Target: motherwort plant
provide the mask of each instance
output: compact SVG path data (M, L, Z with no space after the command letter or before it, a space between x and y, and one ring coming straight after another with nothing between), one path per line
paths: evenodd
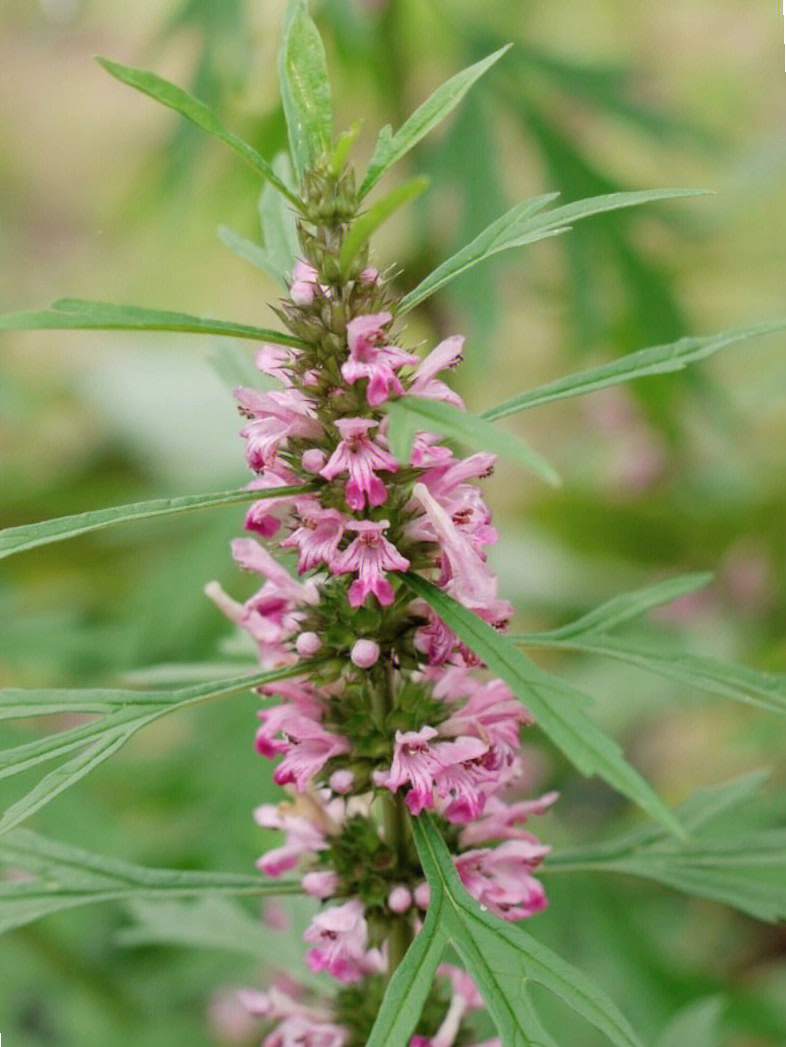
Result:
M584 695L531 663L518 646L603 644L615 657L614 627L705 582L705 577L678 579L618 600L560 631L528 637L505 636L513 612L485 555L498 538L481 487L502 454L554 483L555 471L519 439L493 426L495 420L541 403L687 365L736 340L782 327L782 321L653 349L515 397L479 416L469 413L447 379L463 358L464 340L457 334L420 353L407 345L403 317L438 289L492 254L566 231L569 223L597 212L690 194L677 191L621 194L555 207L547 196L517 206L403 297L370 255L369 237L390 213L426 188L419 178L368 204L368 195L384 173L431 129L505 52L498 52L445 83L396 133L384 128L360 183L349 161L357 131L334 138L323 48L303 0L292 0L287 11L279 71L292 155L270 165L186 93L152 74L104 62L112 75L176 110L238 151L264 178L265 248L253 248L263 265L283 282L286 296L274 307L283 331L127 307L67 300L44 312L5 317L3 327L154 329L226 334L255 341L259 384L235 390L248 465L255 475L243 491L131 506L9 530L1 537L5 554L123 520L248 500L244 536L231 543L234 561L260 579L256 594L239 603L212 581L205 591L224 613L253 639L260 667L252 676L171 692L4 692L4 716L56 712L64 708L100 714L98 720L4 754L4 766L12 770L79 750L0 820L0 855L53 884L63 879L63 849L14 826L159 716L182 705L253 688L262 699L255 748L272 761L282 800L256 809L257 823L281 837L257 862L263 879L133 870L82 855L81 866L103 869L101 884L62 887L41 911L41 888L12 884L23 919L76 902L125 895L110 876L134 882L136 893L304 893L320 903L303 936L307 967L331 975L336 987L324 1000L290 979L243 993L244 1004L266 1023L264 1047L435 1047L549 1044L525 986L542 983L621 1047L640 1042L605 994L517 926L548 904L538 873L592 864L592 857L555 856L531 831L530 820L550 809L557 795L530 796L531 773L521 749L522 732L542 729L582 773L600 775L659 822L636 846L657 845L682 869L708 845L700 833L716 826L717 796L685 822L669 810L586 714ZM784 710L784 687L759 674L684 659L676 669L684 681ZM783 884L733 892L723 861L681 885L771 919L785 910ZM475 1012L486 1006L499 1033L495 1040L478 1030ZM620 844L594 860L619 868L628 853ZM675 673L675 663L650 656L651 669ZM747 852L773 845L761 834ZM659 878L677 882L667 863Z

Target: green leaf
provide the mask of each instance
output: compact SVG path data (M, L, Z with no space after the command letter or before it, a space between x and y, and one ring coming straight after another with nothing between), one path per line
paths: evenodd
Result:
M681 822L689 831L688 839L678 841L658 830L647 829L595 845L552 855L540 871L545 877L552 874L597 872L622 874L655 881L684 893L717 901L747 913L755 918L773 922L786 917L786 828L779 817L780 824L772 825L773 814L761 802L759 794L764 775L759 773L696 793L677 810Z
M415 434L419 430L434 431L445 437L450 437L476 448L508 458L529 469L553 485L559 485L561 481L553 467L515 435L498 429L488 424L483 418L438 400L412 396L405 396L389 403L388 412L390 423L388 436L392 453L403 465L408 463Z
M280 935L276 935L238 905L221 896L200 897L194 902L183 901L134 899L126 904L135 919L135 923L122 929L114 938L117 943L124 946L143 946L158 944L224 950L252 957L256 960L280 946Z
M507 45L484 59L460 72L438 88L409 118L394 136L390 126L383 127L378 139L365 177L359 191L359 199L363 198L389 168L409 151L454 109L476 81L480 77L505 54L511 45Z
M496 420L529 408L560 399L581 395L634 379L681 370L693 363L704 359L731 344L786 329L786 317L762 323L738 328L712 336L684 338L670 344L644 349L607 364L578 373L518 395L484 412L482 416L488 420Z
M416 177L402 184L383 197L353 222L341 248L339 259L342 272L347 273L352 262L356 256L368 242L377 229L400 207L421 195L429 187L430 181L427 177Z
M230 227L222 225L217 228L218 238L233 254L264 272L278 283L282 283L280 274L272 264L266 251L262 246L243 236Z
M712 575L699 574L670 580L614 599L572 623L548 632L511 635L512 641L525 646L562 648L616 659L677 682L727 698L776 712L786 713L786 675L773 674L639 641L633 641L609 635L608 631L626 623L653 608L669 602L708 583Z
M388 985L369 1038L365 1047L407 1047L432 988L436 971L447 944L447 930L444 917L445 901L444 892L434 892L430 899L426 921L393 974Z
M656 1042L656 1047L720 1047L720 1019L725 1008L724 1001L718 997L711 997L691 1004L680 1010L664 1030Z
M639 1039L611 1000L581 973L525 932L521 926L501 921L487 912L468 895L460 881L445 845L430 816L424 814L412 821L413 834L423 869L430 886L430 906L441 906L441 924L479 989L499 1031L503 1047L534 1047L542 1030L539 1023L533 1023L532 1006L526 995L527 983L540 984L596 1028L618 1047L641 1047Z
M292 487L260 490L244 489L232 491L161 499L91 511L83 513L10 528L0 531L0 558L37 547L70 538L117 524L273 497L279 497L303 493L306 487Z
M710 572L697 572L692 574L665 580L633 592L616 596L575 621L545 634L551 637L568 638L590 632L604 632L642 616L654 608L662 606L708 585L714 577Z
M224 142L252 166L259 174L297 207L301 207L300 201L276 174L271 166L254 148L224 127L216 116L208 107L179 87L150 72L121 65L108 59L99 57L97 61L114 77L127 85L151 97L168 108L172 109L203 130Z
M79 780L115 752L140 730L170 712L215 698L228 696L304 673L304 665L300 663L293 666L227 678L177 690L165 691L85 691L0 689L0 719L67 712L71 714L100 714L94 720L3 752L0 756L2 778L14 775L36 765L78 749L77 754L48 774L0 817L0 834L6 833Z
M567 232L571 222L614 210L651 203L655 201L702 195L704 191L666 189L660 190L612 193L561 206L543 214L542 209L556 198L556 193L518 204L457 253L439 266L412 291L403 298L398 310L399 314L406 313L453 279L491 256L503 251L537 242L545 238Z
M301 890L297 882L273 882L238 874L151 869L94 854L40 836L30 831L18 829L5 835L0 842L0 866L5 870L35 879L9 879L0 877L0 933L27 924L56 911L109 900L220 896L225 895L272 895L294 893Z
M488 667L493 673L503 679L533 714L539 726L574 765L585 775L598 774L610 785L638 804L671 832L682 835L682 828L669 809L646 781L626 762L618 745L601 731L582 709L592 700L557 677L542 670L519 652L511 641L424 578L410 572L402 575L403 580Z
M60 330L138 330L208 334L270 342L283 345L303 346L302 342L290 335L278 331L225 321L197 317L182 313L75 299L60 299L44 310L9 314L0 317L0 331L53 329Z
M306 171L329 152L332 138L332 113L329 82L324 49L317 27L309 16L306 0L289 0L279 58L279 74L281 95L287 125L293 164L299 181Z
M268 185L263 185L258 202L258 208L265 254L268 260L269 270L278 274L276 278L282 286L286 286L300 252L296 223L296 216L289 204ZM291 164L288 155L282 151L273 160L273 168L286 184L290 184L293 176Z

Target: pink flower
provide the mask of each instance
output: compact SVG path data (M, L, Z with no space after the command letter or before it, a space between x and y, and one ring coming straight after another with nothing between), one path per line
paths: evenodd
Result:
M258 825L268 829L279 829L287 833L286 843L267 852L257 862L257 866L261 871L274 878L293 868L304 858L309 858L316 852L326 849L328 845L324 835L311 820L295 812L294 806L287 804L278 805L266 804L255 808L254 818Z
M501 760L508 763L519 746L521 725L533 722L531 717L513 693L501 679L494 679L476 689L467 702L440 725L440 732L445 736L471 735L482 739L499 754Z
M241 990L237 997L252 1016L282 1022L263 1041L262 1047L344 1047L348 1037L347 1030L331 1021L328 1013L318 1008L305 1006L279 989L275 987L266 993L255 990Z
M507 804L497 797L489 797L484 813L484 817L464 827L459 841L464 848L496 840L520 839L537 844L537 839L521 827L530 817L545 814L560 796L557 792L550 792L537 799Z
M322 509L314 499L303 500L297 504L300 524L281 544L283 548L297 548L299 555L298 573L302 574L324 563L329 563L334 559L345 530L346 517L336 509Z
M351 650L350 657L353 664L359 668L366 669L371 668L378 661L380 654L380 647L375 641L367 639L360 639L356 641Z
M529 874L549 851L548 847L522 840L510 840L491 850L480 849L465 852L454 859L458 874L467 890L480 904L504 920L516 920L528 918L546 907L547 901L542 885Z
M283 505L288 505L295 496L291 494L280 498L270 497L253 503L247 513L245 520L245 529L259 534L265 538L271 537L281 528L281 520L271 512ZM254 490L271 490L277 487L296 485L300 482L293 474L282 476L278 473L266 470L264 474L254 479L247 485L247 489Z
M354 511L362 511L367 499L370 506L379 506L386 500L387 490L374 471L397 472L398 464L391 454L384 450L369 437L368 433L376 424L373 420L361 418L346 418L335 421L343 438L320 473L325 479L331 480L345 472L350 477L345 487L345 495L348 506Z
M288 371L293 362L294 350L283 346L270 344L263 344L256 354L255 359L256 367L262 372L281 381L284 385L291 385Z
M403 732L397 730L392 761L389 771L374 773L375 784L395 792L406 785L410 786L404 801L413 815L419 815L424 808L432 809L434 805L435 779L449 768L476 759L487 750L487 746L477 739L463 738L453 742L433 742L439 733L432 727L426 726L417 731Z
M290 297L295 304L302 306L310 305L313 301L317 288L324 294L329 294L329 288L318 283L318 272L314 267L301 260L295 264L292 275L292 283L290 289Z
M390 605L394 598L393 587L384 575L386 571L406 571L411 565L383 535L390 523L386 520L377 522L367 521L353 521L346 525L358 535L348 548L336 556L328 565L334 574L357 573L357 577L350 587L348 598L351 607L358 607L362 605L369 593L373 593L382 605Z
M249 466L257 472L270 467L275 461L279 448L289 437L318 438L322 432L322 427L315 418L311 402L298 390L291 388L264 393L242 387L235 390L241 413L251 422L241 430L241 435L246 441L246 456Z
M308 895L323 900L333 896L338 888L339 882L338 874L329 869L309 871L301 878L301 886Z
M332 757L349 751L350 745L346 738L327 732L318 721L302 714L291 706L285 705L259 712L263 722L256 735L256 747L261 754L270 758L282 753L284 757L274 772L273 778L277 785L293 784L298 792L303 792L313 778Z
M410 393L421 397L441 400L461 409L465 407L463 400L447 385L436 378L437 374L446 369L455 367L461 362L464 339L458 335L445 340L429 353L416 369L409 389Z
M389 398L391 388L399 395L403 395L404 389L395 371L407 364L417 363L417 358L397 347L384 344L385 335L383 329L393 319L389 311L376 314L358 316L347 324L347 338L350 355L341 368L342 377L350 384L364 378L368 379L367 400L370 405L376 407Z
M307 952L306 961L311 970L317 972L325 970L338 980L347 983L360 980L365 973L366 949L368 931L362 902L357 899L352 899L345 904L325 910L316 916L303 936L305 941L315 943L317 947Z

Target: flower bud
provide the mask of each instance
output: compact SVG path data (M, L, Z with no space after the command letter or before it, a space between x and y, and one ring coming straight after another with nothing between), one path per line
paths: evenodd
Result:
M338 878L335 872L331 870L319 870L306 873L302 878L301 885L306 893L315 898L324 899L331 897L335 892L338 885Z
M379 646L375 641L366 639L359 639L353 646L351 652L351 661L359 668L366 669L371 667L378 661L380 654L380 650Z
M425 911L428 908L430 896L430 889L428 883L425 881L417 886L414 892L414 899L418 908Z
M393 913L400 915L406 912L410 907L412 903L412 895L408 888L402 885L398 885L392 888L388 896L388 906Z
M327 460L325 453L320 448L310 448L303 453L301 460L301 464L304 470L313 474L318 474L325 464Z
M317 654L322 647L322 641L316 632L305 632L298 635L295 645L298 654L304 658L310 658Z
M335 794L344 795L350 792L354 784L354 774L350 771L345 769L336 771L330 776L329 783L330 788Z

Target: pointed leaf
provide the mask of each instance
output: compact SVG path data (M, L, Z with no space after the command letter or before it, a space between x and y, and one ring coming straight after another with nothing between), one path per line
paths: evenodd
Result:
M239 258L253 265L277 282L281 284L281 277L276 267L272 264L267 252L262 246L243 236L230 227L221 224L217 229L218 238L229 250Z
M432 988L436 972L446 947L447 935L444 918L444 893L434 891L431 896L425 924L410 946L401 962L391 977L369 1038L366 1042L366 1047L407 1047Z
M302 494L307 488L302 487L255 490L248 489L161 499L98 510L83 513L10 528L0 531L0 558L43 545L59 541L117 524L267 498Z
M738 328L712 336L683 338L674 343L641 350L607 364L578 373L518 395L484 412L482 416L488 420L496 420L529 408L560 399L581 395L634 379L681 370L693 363L706 358L729 345L751 338L777 332L786 329L786 317L763 323Z
M0 933L27 924L55 911L110 900L152 898L204 897L242 894L265 895L300 893L298 882L272 882L239 874L150 869L97 855L40 836L30 831L17 829L0 839L0 868L35 879L0 879Z
M60 330L139 330L219 335L287 345L302 346L302 342L290 335L278 331L225 321L197 317L182 313L75 299L62 299L53 303L49 309L0 316L0 331L53 329Z
M224 127L214 113L203 103L189 95L186 91L151 72L121 65L108 59L99 57L98 61L108 73L123 83L151 97L163 105L175 111L203 130L221 140L236 152L283 195L299 208L301 203L276 174L271 166L254 148Z
M431 183L427 177L417 177L402 184L383 197L353 222L341 248L339 259L342 272L347 273L352 262L356 256L368 242L377 229L400 207L421 195Z
M381 131L366 175L359 191L359 199L363 198L390 167L408 152L455 108L476 81L480 77L505 54L511 45L507 45L489 56L459 73L438 88L410 117L394 135L389 125Z
M435 901L443 907L442 925L481 992L498 1029L504 1047L532 1047L540 1031L540 1023L534 1024L532 1006L526 995L527 983L539 984L554 994L564 1003L600 1031L617 1047L641 1047L639 1039L611 1000L581 973L525 932L520 925L504 922L487 912L467 894L457 874L450 855L430 816L423 814L412 821L413 835L431 893L430 907Z
M725 1008L724 1001L718 997L711 997L691 1004L681 1009L664 1030L657 1041L656 1047L719 1047L721 1042L720 1019Z
M391 450L402 464L408 463L413 439L418 430L434 431L445 437L452 437L475 448L500 455L528 468L553 485L559 485L560 479L553 467L515 435L498 429L485 422L483 418L438 400L406 395L388 404L388 415L390 420L389 435Z
M267 258L269 269L277 274L276 278L282 287L286 286L300 252L295 213L287 202L268 185L264 185L259 196L258 208L265 254ZM292 170L288 155L282 152L275 157L273 163L274 169L286 184L291 184Z
M488 667L494 674L502 678L533 714L539 726L572 763L585 775L598 774L611 786L638 804L671 832L682 835L682 829L668 808L647 782L625 760L617 743L605 735L582 711L590 699L558 678L542 670L519 652L511 641L424 578L410 572L402 576L403 580Z
M562 206L541 214L544 207L556 198L556 194L523 202L493 223L469 244L439 266L402 300L398 312L402 314L412 309L456 277L496 253L537 242L545 238L567 232L570 227L569 223L602 213L662 200L704 195L700 190L653 190L615 193L587 199Z
M681 892L720 902L762 920L774 921L786 918L786 829L778 812L774 812L780 824L772 825L772 816L760 800L761 774L756 774L709 789L701 790L677 809L681 822L689 831L688 839L678 841L661 831L648 829L590 846L552 855L540 871L542 875L597 872L616 873L656 881Z
M291 153L296 174L301 181L305 171L329 153L332 137L332 113L329 82L324 49L317 27L309 16L306 0L290 0L279 57L279 76L282 101L287 124Z
M9 776L37 764L80 748L79 752L47 775L0 817L0 834L6 833L83 777L115 752L141 729L169 712L215 698L231 695L308 672L307 664L299 663L292 666L234 677L173 691L122 691L0 690L0 719L13 715L47 714L67 708L73 714L108 709L103 716L79 726L15 748L3 754L3 777Z

